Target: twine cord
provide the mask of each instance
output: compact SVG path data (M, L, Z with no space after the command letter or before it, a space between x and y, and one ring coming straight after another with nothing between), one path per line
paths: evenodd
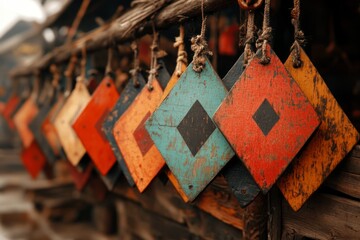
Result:
M255 15L253 10L251 10L248 12L247 21L246 19L247 24L246 37L244 52L244 66L246 66L251 58L255 55L254 54L252 47L252 43L253 44L255 40L255 37L254 30L255 32L254 16Z
M178 48L178 52L176 69L176 73L179 78L182 73L182 64L188 65L186 64L188 63L187 56L187 52L185 51L184 42L184 27L181 25L179 29L179 36L175 38L174 48Z
M65 76L67 81L66 82L66 89L64 95L66 98L69 95L72 88L72 80L73 72L75 68L76 64L78 60L76 56L77 55L73 55L70 60L69 63L69 64L65 72Z
M131 48L134 54L133 59L133 67L130 71L130 72L133 82L134 87L139 87L140 84L138 80L138 74L140 70L139 63L139 59L138 46L136 41L133 41L131 44Z
M78 82L85 82L86 74L86 59L87 57L86 52L86 48L85 43L82 48L82 58L80 64L81 68L81 72L79 77L77 79Z
M303 32L300 28L300 0L294 0L294 7L291 12L291 16L292 16L291 22L294 27L294 42L291 47L290 50L292 55L293 67L297 68L301 67L302 63L300 56L300 48L305 45L305 37Z
M192 37L191 42L192 43L191 48L194 53L193 60L193 69L194 71L199 73L204 69L207 55L212 55L212 52L208 50L208 45L205 39L206 23L207 18L204 15L204 0L202 0L201 5L202 21L201 34L194 37Z
M157 61L158 43L158 34L155 29L154 22L153 25L153 41L151 47L151 59L150 70L147 72L149 73L147 85L149 91L151 91L153 88L152 84L153 80L157 77L158 73L159 65Z
M272 29L270 26L270 0L265 0L264 13L262 30L260 32L259 30L258 38L256 42L256 48L262 50L262 56L260 62L264 65L269 64L270 62L270 58L266 52L266 48L267 44L271 41L271 37Z

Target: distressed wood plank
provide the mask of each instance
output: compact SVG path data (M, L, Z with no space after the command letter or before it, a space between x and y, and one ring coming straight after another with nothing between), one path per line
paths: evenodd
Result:
M329 178L325 181L325 185L333 189L346 194L350 196L355 198L360 199L360 175L355 174L341 171L337 171L330 175Z
M316 239L358 239L360 231L360 223L359 219L360 213L360 202L336 196L324 194L314 194L296 214L284 200L282 206L284 235L288 234L293 235L297 234Z

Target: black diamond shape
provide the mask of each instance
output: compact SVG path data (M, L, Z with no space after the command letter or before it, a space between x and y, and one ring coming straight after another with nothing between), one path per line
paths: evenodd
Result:
M268 134L275 125L278 122L279 118L278 114L276 113L271 105L267 99L265 99L253 116L254 121L255 121L265 136L269 135Z
M183 119L180 123L177 128L194 157L202 146L213 132L216 128L216 127L212 120L202 106L199 101L196 101Z

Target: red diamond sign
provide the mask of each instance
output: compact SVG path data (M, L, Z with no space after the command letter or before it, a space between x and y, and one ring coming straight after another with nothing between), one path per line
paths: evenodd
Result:
M266 65L261 65L261 50L256 54L217 111L214 116L214 120L237 154L242 160L263 192L267 192L276 181L309 138L319 124L319 120L315 111L296 83L289 74L280 60L268 45L267 50L271 59L270 63Z

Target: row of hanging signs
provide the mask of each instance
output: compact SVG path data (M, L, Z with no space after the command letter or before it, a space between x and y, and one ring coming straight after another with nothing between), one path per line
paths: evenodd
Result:
M55 89L61 78L58 70L52 66L53 79L44 94L37 98L39 87L35 85L33 93L24 103L15 94L10 98L2 114L12 128L17 129L23 144L21 158L28 171L34 179L46 166L53 164L58 158L67 158L75 175L77 189L82 190L94 167L111 190L122 173L131 186L136 186L141 193L163 169L185 202L192 202L220 172L224 175L241 205L246 206L259 194L265 194L276 184L294 210L298 210L358 141L359 135L334 98L301 46L303 36L298 23L300 11L299 1L295 0L292 13L295 30L295 41L288 59L283 65L269 44L271 29L269 22L269 0L265 0L262 34L256 37L254 31L254 10L244 1L239 1L241 7L247 8L247 38L244 52L224 78L220 79L207 58L209 52L204 38L206 21L203 17L202 33L192 39L193 61L187 66L183 40L185 30L180 27L180 35L175 42L178 52L177 66L173 75L169 76L163 61L157 57L157 33L154 33L151 58L151 67L147 83L139 71L136 44L132 45L135 55L135 63L129 80L123 91L118 92L112 74L107 74L91 95L85 82L85 51L83 55L82 71L72 91L70 78L76 62L72 59L65 74L68 79L65 93ZM113 54L109 50L109 62Z

